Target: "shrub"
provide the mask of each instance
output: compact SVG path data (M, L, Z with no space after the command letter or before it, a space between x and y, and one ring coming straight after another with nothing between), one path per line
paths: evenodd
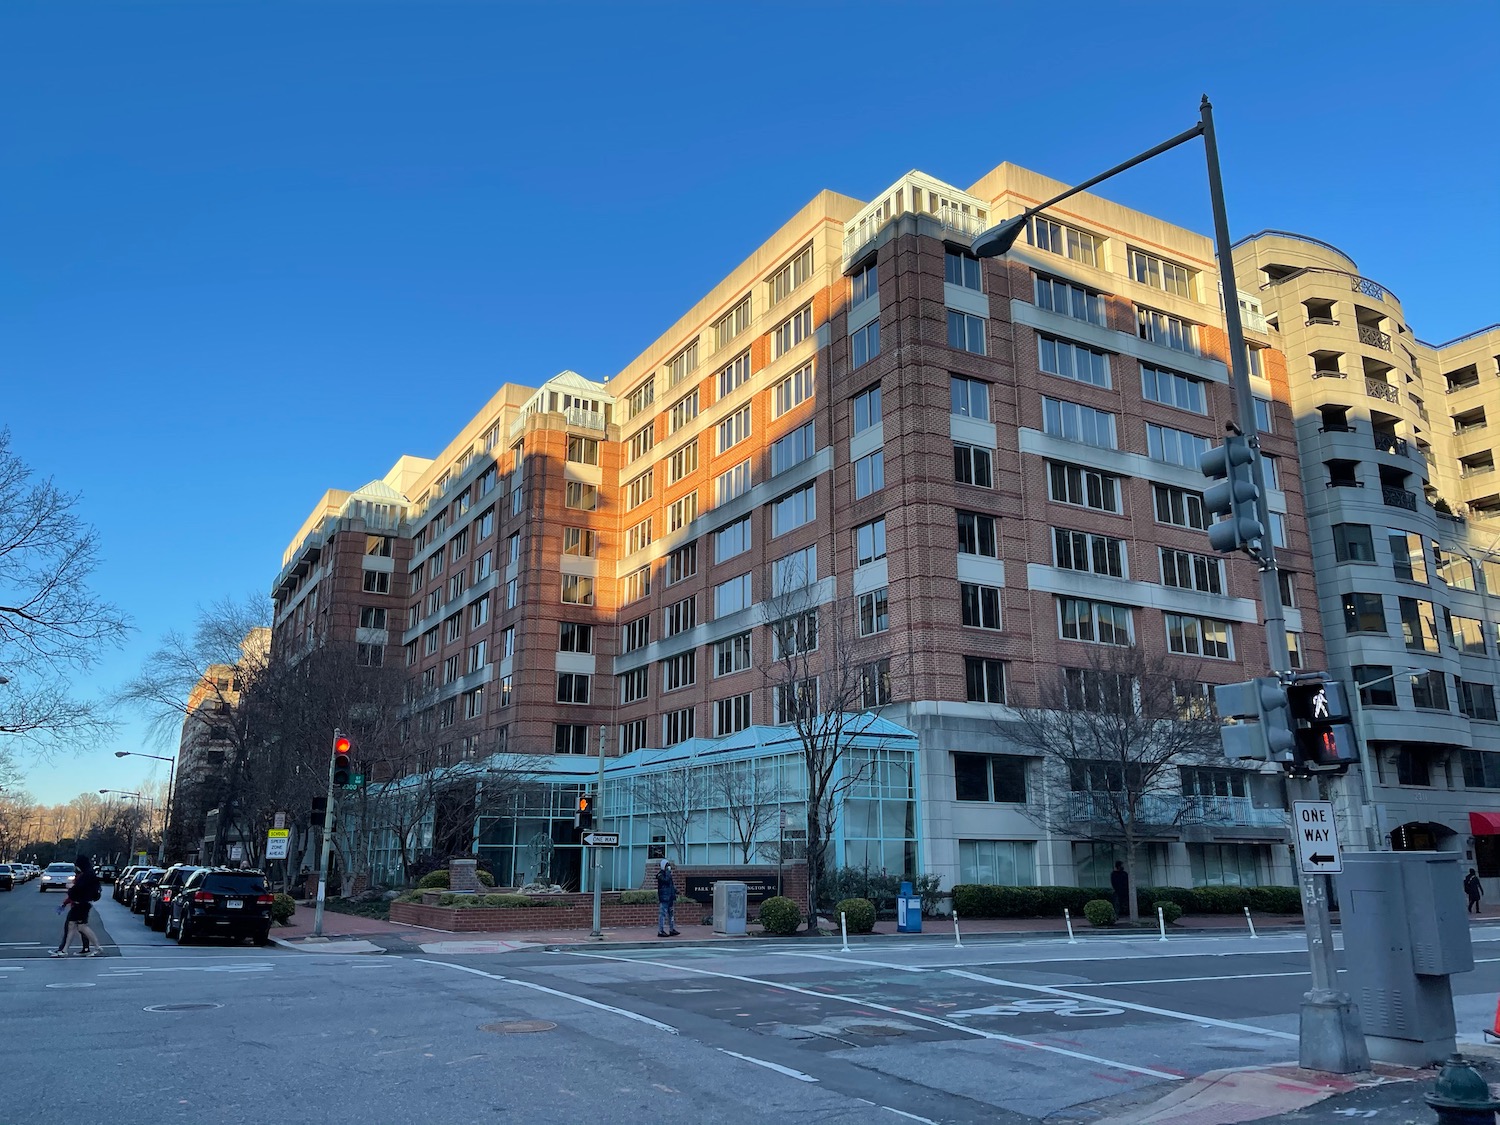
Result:
M477 879L483 886L492 887L496 885L494 877L489 871L482 869L477 869Z
M767 934L786 936L795 933L802 920L800 909L793 900L779 895L765 899L761 904L758 913L758 920Z
M423 891L419 889L415 889L402 894L394 901L411 904L413 903L420 904L422 900Z
M1139 912L1144 916L1149 915L1154 917L1156 902L1169 902L1179 907L1181 913L1200 913L1204 912L1198 899L1196 888L1172 887L1137 887L1136 892Z
M1239 914L1250 904L1249 897L1245 888L1234 886L1208 886L1195 888L1195 897L1198 909L1203 913L1220 914Z
M619 901L622 905L637 904L658 904L657 892L653 890L634 889L622 891L619 897Z
M943 895L941 888L941 877L936 875L918 875L912 880L914 893L921 897L921 911L924 916L935 917L938 913L937 903Z
M487 907L489 908L504 907L527 908L538 904L530 896L510 893L482 895L446 894L439 896L438 905L463 909Z
M1084 911L1085 917L1092 926L1099 927L1113 926L1116 922L1117 918L1114 906L1110 901L1103 899L1095 899L1085 904Z
M274 921L284 925L288 923L296 910L296 900L290 895L283 893L276 893L271 906L271 914Z
M449 889L449 871L445 868L430 871L418 880L417 889Z
M874 905L868 899L858 898L849 898L839 901L834 908L834 914L844 914L848 932L859 934L872 932L876 914Z
M1056 886L1035 888L1041 899L1040 914L1045 917L1057 917L1066 909L1074 916L1081 915L1087 903L1096 899L1109 896L1107 890L1096 888Z
M1162 917L1167 924L1174 924L1183 915L1183 908L1174 901L1159 900L1153 903L1151 913L1155 914L1160 907Z
M1252 911L1281 914L1299 914L1302 910L1302 900L1299 887L1281 886L1245 887L1249 906Z
M896 899L902 878L866 866L833 868L824 873L819 886L819 897L822 908L828 909L841 900L860 898L868 900L879 915L894 916Z

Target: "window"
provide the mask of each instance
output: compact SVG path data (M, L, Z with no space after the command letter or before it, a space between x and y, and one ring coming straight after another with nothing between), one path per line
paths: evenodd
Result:
M1283 608L1297 608L1298 601L1296 591L1296 572L1278 569L1277 573L1280 599Z
M719 423L717 427L717 452L721 454L751 435L751 410L748 405Z
M716 350L724 347L749 327L752 313L750 296L746 295L735 307L717 321L714 326Z
M850 367L857 367L880 355L880 323L877 319L855 330L851 335L850 353L851 357Z
M1293 631L1288 630L1286 634L1288 649L1288 659L1291 670L1299 670L1305 668L1301 634Z
M751 462L747 460L716 477L716 504L721 505L747 492L752 485Z
M1433 602L1400 597L1399 604L1404 643L1407 650L1434 653L1439 651L1434 613Z
M502 633L502 659L508 659L514 656L515 650L516 627L513 625L505 628Z
M381 535L367 535L365 556L382 557L392 557L392 537Z
M816 609L778 620L771 627L773 646L773 658L779 660L791 656L815 651L818 647L818 619Z
M1136 281L1184 298L1193 299L1193 273L1187 268L1135 249L1129 251L1130 274Z
M681 689L696 684L696 650L691 650L661 661L660 676L661 690L664 693Z
M1092 234L1042 218L1033 218L1028 225L1028 238L1033 246L1083 263L1092 267L1098 267L1098 239Z
M1497 717L1493 685L1474 683L1467 681L1458 681L1458 705L1463 714L1472 719L1495 721ZM1500 755L1495 755L1496 760L1500 762Z
M956 482L986 488L992 487L992 455L990 449L955 443L954 448L954 477Z
M854 497L858 500L884 487L883 450L876 451L854 462Z
M698 517L698 494L696 490L687 494L667 506L667 529L669 533L682 529Z
M596 552L595 531L573 527L563 527L563 552L567 555L586 557L593 557Z
M1138 336L1143 340L1180 351L1196 352L1194 326L1178 317L1158 311L1137 306Z
M566 447L566 460L570 462L597 466L599 462L599 443L597 439L578 436L568 436Z
M649 469L630 481L625 488L625 510L631 510L651 499L654 493L654 472Z
M997 630L1001 628L1001 592L999 588L967 583L960 583L963 626Z
M621 629L621 647L622 653L628 653L639 649L650 643L650 618L649 614L626 623Z
M372 571L363 571L363 592L389 593L390 587L390 572Z
M592 639L592 625L565 621L560 623L559 651L579 653L589 653L593 652Z
M478 494L481 498L488 495L494 490L498 479L498 474L496 466L490 466L477 480Z
M1042 371L1078 382L1105 388L1111 385L1108 354L1078 344L1037 334L1038 366Z
M1196 470L1199 466L1199 457L1212 446L1212 441L1208 438L1172 428L1146 423L1148 454L1151 459L1169 464L1184 466Z
M817 581L817 545L812 545L776 560L772 565L771 576L772 597L792 590L801 589Z
M750 549L751 542L751 518L747 516L718 530L714 534L715 563L721 563Z
M383 660L384 646L377 644L358 643L356 647L356 661L360 666L377 667L383 666Z
M1066 639L1125 646L1131 643L1131 612L1129 607L1086 599L1067 597L1058 597L1060 636Z
M1462 753L1462 761L1464 784L1465 788L1500 788L1500 754L1466 749Z
M1352 668L1353 678L1359 686L1360 703L1364 706L1397 706L1392 666L1358 665Z
M715 736L722 736L748 728L751 724L751 695L746 693L715 702Z
M751 593L751 576L747 573L715 586L715 617L719 618L744 609L752 604Z
M474 524L474 537L477 542L488 538L494 530L495 510L493 504L483 512Z
M589 744L589 727L585 724L556 724L555 728L554 745L554 754L588 754L590 749Z
M487 650L488 642L482 640L470 646L468 651L465 674L470 674L482 670L487 664Z
M966 840L958 840L959 852L959 882L992 885L1017 886L1036 886L1035 843L1028 841L998 840ZM1105 864L1101 871L1109 867Z
M1223 577L1222 560L1216 557L1185 551L1161 547L1160 554L1162 581L1164 585L1218 595L1223 593Z
M669 434L678 430L697 417L699 413L699 391L695 389L672 406L669 413L668 430Z
M1208 518L1204 507L1202 493L1156 484L1153 484L1153 495L1156 520L1161 523L1204 530L1208 528Z
M1354 524L1335 524L1332 529L1336 560L1340 562L1375 562L1371 526Z
M650 517L628 529L626 535L626 547L625 552L627 556L635 553L645 548L653 541L652 526L652 519Z
M1043 396L1043 431L1050 435L1103 448L1116 449L1115 415L1106 412Z
M359 627L365 629L387 629L387 610L382 607L373 607L365 606L360 608Z
M628 604L650 595L651 587L651 571L649 566L640 568L626 576L622 584L622 604Z
M1034 275L1035 301L1037 306L1063 315L1101 326L1105 325L1104 302L1101 294L1061 279Z
M453 725L456 719L456 699L451 699L439 704L438 728L443 729Z
M424 655L430 655L438 651L439 643L439 630L435 627L423 634L423 647Z
M647 746L646 719L640 719L620 724L620 751L623 755Z
M886 556L886 524L885 517L880 518L855 528L855 543L856 565L865 565Z
M771 342L771 359L776 359L784 355L797 345L812 335L813 327L813 318L812 307L809 303L775 328L772 333Z
M793 258L780 267L768 280L770 304L775 305L811 277L813 266L813 248L810 243Z
M1230 627L1228 622L1210 618L1187 615L1165 614L1168 648L1173 653L1195 655L1223 659L1231 659Z
M1057 528L1053 529L1054 564L1060 568L1120 578L1124 577L1125 544L1122 539L1106 536Z
M856 272L851 276L851 306L856 305L867 299L878 298L878 281L876 264L872 262Z
M667 386L672 388L698 368L698 341L696 337L690 344L670 360L666 365Z
M955 797L957 801L1025 804L1027 800L1028 759L1019 756L978 754L955 752L953 756L955 779Z
M818 714L818 683L816 679L807 679L794 682L776 685L773 691L774 715L773 722L777 725L792 723L800 719L807 719Z
M816 518L815 485L809 485L797 491L776 500L771 504L771 533L773 537L810 522Z
M1119 479L1113 475L1075 465L1048 461L1048 477L1049 499L1057 502L1109 512L1120 512Z
M718 376L718 398L722 400L740 386L747 382L751 376L750 364L751 354L747 351L737 356L721 369Z
M989 384L982 381L954 375L950 377L951 414L986 421L990 421Z
M1263 433L1272 433L1272 411L1270 401L1259 398L1254 398L1254 408L1257 430ZM1259 352L1251 348L1250 354L1259 357Z
M775 441L771 447L771 472L773 476L782 472L810 458L815 451L815 424L810 421Z
M648 669L643 667L625 672L619 676L621 692L621 703L626 704L638 701L647 697L648 691Z
M681 447L670 454L668 459L667 480L669 484L676 483L692 472L698 471L699 463L699 447L696 440Z
M522 512L524 505L524 490L518 482L510 492L511 504L511 515L518 515ZM587 510L593 510L597 499L589 498ZM590 486L581 486L587 489L591 490L596 494L597 490ZM569 506L584 507L583 503Z
M749 669L752 665L751 650L751 634L747 632L715 643L714 648L714 676L718 677L732 674Z
M568 480L565 484L565 507L570 509L592 511L597 510L598 490L596 486Z
M697 543L693 542L677 549L668 555L664 568L666 586L674 585L697 573L698 565L698 554Z
M1477 590L1473 561L1466 556L1458 555L1442 556L1434 543L1434 551L1439 557L1438 571L1440 576L1451 588L1470 591Z
M1481 567L1484 577L1485 592L1491 596L1500 596L1500 561L1486 559L1482 561Z
M967 702L1002 704L1006 702L1005 691L1004 661L971 657L964 657Z
M513 675L505 675L500 679L499 698L499 706L503 708L510 706L513 698Z
M775 384L771 389L772 418L778 418L803 402L814 396L813 367L809 364Z
M593 578L585 576L564 574L561 578L561 602L566 604L593 605Z
M1424 584L1428 584L1428 575L1423 537L1418 534L1395 529L1388 529L1388 540L1392 555L1393 572L1399 578Z
M1453 645L1462 653L1484 655L1487 651L1484 633L1484 626L1482 620L1450 614L1445 608Z
M445 620L444 638L445 643L458 640L463 635L463 613L455 613ZM483 604L488 605L488 598ZM475 616L471 612L471 617Z
M882 707L891 703L893 697L891 681L890 661L887 657L862 665L859 672L860 678L861 706L867 710Z
M627 420L632 419L654 403L654 375L630 393L627 399Z
M1201 380L1142 364L1141 369L1144 396L1147 400L1200 414L1207 414L1205 387Z
M1413 673L1409 675L1413 698L1413 705L1418 708L1447 711L1449 707L1445 676L1441 671L1430 670L1418 673Z
M881 388L877 385L853 397L853 433L858 434L882 423Z
M464 719L473 719L481 716L483 712L484 692L484 686L480 685L464 694Z
M981 317L949 309L947 313L947 343L951 347L978 355L985 355L985 320Z
M1399 785L1427 786L1431 785L1429 760L1422 752L1403 746L1397 753L1397 780Z
M981 291L981 270L979 260L972 255L946 247L945 252L945 283L976 291Z
M860 637L887 631L889 627L888 592L885 587L875 591L859 595L857 602L857 617Z
M686 708L663 714L663 746L672 746L695 736L695 709Z
M995 517L978 513L957 511L958 553L990 557L998 557L997 539Z

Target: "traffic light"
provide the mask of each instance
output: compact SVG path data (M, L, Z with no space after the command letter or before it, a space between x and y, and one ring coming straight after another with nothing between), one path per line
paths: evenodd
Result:
M575 813L574 824L575 829L584 830L592 829L594 817L594 797L587 795L579 795L577 802L577 808Z
M1208 531L1210 545L1219 552L1245 551L1254 552L1266 533L1257 516L1257 501L1260 495L1260 484L1254 477L1255 453L1246 437L1238 433L1227 433L1222 445L1206 451L1200 456L1200 468L1204 475L1218 482L1204 492L1204 504L1208 511L1222 518L1210 524Z
M335 787L341 787L348 784L352 775L351 750L351 740L336 729L334 734L333 747L333 783Z
M1276 676L1268 676L1213 688L1219 715L1237 721L1225 724L1220 731L1225 756L1232 760L1251 758L1280 763L1295 762L1298 743L1291 716L1287 690Z
M1288 688L1289 712L1296 726L1298 758L1308 769L1341 772L1361 759L1344 683L1317 675L1294 681Z
M327 796L317 796L312 798L311 803L310 818L313 825L321 825L326 815L328 804Z

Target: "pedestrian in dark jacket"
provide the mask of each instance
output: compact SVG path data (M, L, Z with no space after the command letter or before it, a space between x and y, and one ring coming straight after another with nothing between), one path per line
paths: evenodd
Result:
M1123 862L1117 861L1111 874L1110 879L1115 904L1116 914L1121 917L1126 917L1129 913L1129 899L1130 885L1129 876L1124 867Z
M81 854L75 860L75 877L64 904L68 911L62 941L58 949L53 951L52 956L67 956L67 948L75 930L81 938L83 956L98 956L102 953L96 936L88 925L92 904L102 896L102 885L89 857Z
M675 903L677 895L672 866L668 860L664 859L660 863L657 878L657 885L659 909L659 937L676 936L680 933L675 927Z
M1463 887L1468 899L1468 911L1475 914L1481 914L1480 903L1483 893L1482 885L1475 869L1471 867L1463 882Z

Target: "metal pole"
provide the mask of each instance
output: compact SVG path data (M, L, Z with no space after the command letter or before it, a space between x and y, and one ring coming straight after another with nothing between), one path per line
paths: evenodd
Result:
M602 938L602 849L598 847L589 848L590 857L594 866L593 877L592 928L589 936L595 938ZM596 823L602 818L602 796L605 772L605 744L607 727L601 723L599 729L598 764L594 794L593 813Z
M175 768L175 759L169 759L169 785L165 804L163 829L158 852L158 866L165 866L166 837L169 829L173 795Z
M325 905L328 871L331 848L331 838L334 816L334 756L332 744L330 746L328 767L327 798L320 857L318 886L316 900L313 936L321 938ZM334 741L338 739L340 732L335 728Z

